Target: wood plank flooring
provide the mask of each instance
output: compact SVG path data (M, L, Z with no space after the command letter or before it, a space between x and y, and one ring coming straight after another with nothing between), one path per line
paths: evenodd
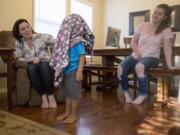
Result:
M123 96L119 90L108 90L98 91L94 88L90 91L83 91L82 98L80 102L79 113L78 111L79 120L74 124L64 124L56 120L57 115L63 113L65 108L64 103L60 103L57 109L40 109L40 107L20 107L18 106L14 107L12 112L16 114L32 120L37 122L42 123L51 127L62 130L69 133L73 135L180 135L180 106L176 100L172 98L169 103L167 108L161 108L160 105L151 100L151 102L146 102L142 105L125 104L123 100ZM0 95L0 109L6 110L7 105L6 104L6 96Z

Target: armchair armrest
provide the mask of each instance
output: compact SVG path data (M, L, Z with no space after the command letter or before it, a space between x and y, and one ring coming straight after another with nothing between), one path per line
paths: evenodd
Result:
M23 61L16 61L15 64L16 68L26 68L27 66L27 62Z

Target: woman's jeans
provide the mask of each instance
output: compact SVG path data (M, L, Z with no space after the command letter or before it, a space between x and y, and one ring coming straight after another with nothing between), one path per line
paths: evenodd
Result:
M53 94L53 72L50 66L49 67L49 62L41 62L37 64L29 63L31 64L28 64L27 70L30 81L33 87L37 90L40 95L46 94L50 95Z
M144 57L138 60L137 60L131 55L129 56L123 61L122 62L120 65L122 69L122 72L120 76L118 76L121 80L121 85L123 90L127 92L128 90L128 74L130 70L134 70L136 65L136 64L140 63L144 65L144 77L138 77L137 75L139 87L139 94L142 95L147 95L148 84L148 80L146 71L151 68L153 67L157 67L159 62L159 59L152 57Z

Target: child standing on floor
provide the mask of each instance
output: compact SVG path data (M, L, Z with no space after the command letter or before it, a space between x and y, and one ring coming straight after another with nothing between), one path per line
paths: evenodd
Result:
M79 103L79 100L81 96L81 91L83 75L83 68L85 61L85 56L87 53L90 54L92 53L92 49L94 42L94 37L88 26L81 16L80 16L76 14L72 14L72 15L66 17L63 22L60 29L58 36L58 44L55 46L51 60L50 65L54 68L55 72L55 78L54 82L55 86L57 86L61 83L62 92L65 97L65 106L66 110L64 114L58 116L57 118L58 120L62 120L63 123L74 123L77 119L77 111Z
M73 47L69 49L70 58L70 62L68 66L64 69L64 76L62 84L62 87L63 93L66 98L65 97L66 107L66 111L64 114L57 117L58 120L61 120L66 119L62 122L65 123L72 123L76 121L77 119L77 118L76 114L79 102L79 100L81 96L81 92L83 75L83 69L85 58L85 48L83 42L79 43Z

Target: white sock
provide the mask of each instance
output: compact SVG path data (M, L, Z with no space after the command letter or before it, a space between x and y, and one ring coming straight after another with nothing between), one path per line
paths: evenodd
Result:
M129 96L128 92L124 92L125 100L126 103L131 103L132 101L131 97Z
M147 97L146 95L142 95L138 96L134 101L131 102L134 104L142 104L145 100Z

